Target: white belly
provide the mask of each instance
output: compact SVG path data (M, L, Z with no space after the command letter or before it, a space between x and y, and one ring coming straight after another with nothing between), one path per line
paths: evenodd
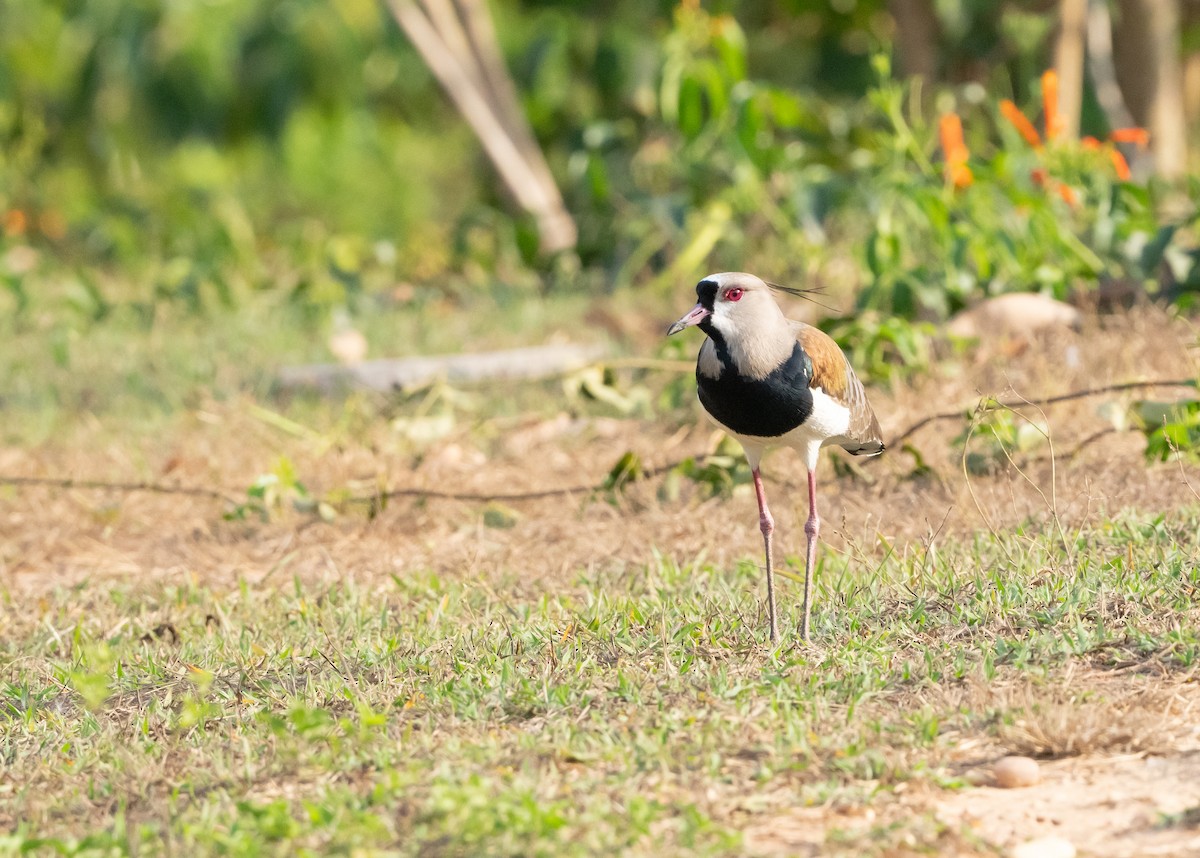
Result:
M742 445L752 468L757 468L763 454L769 449L777 447L791 447L797 450L805 460L806 466L811 470L816 468L820 447L827 443L836 443L843 439L849 427L850 410L827 395L819 388L812 388L813 409L808 418L799 426L784 435L776 437L749 436L730 432Z

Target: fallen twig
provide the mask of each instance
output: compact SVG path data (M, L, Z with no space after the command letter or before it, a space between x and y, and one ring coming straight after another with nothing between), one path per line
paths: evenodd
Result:
M223 491L204 487L175 486L145 482L116 482L112 481L10 476L0 475L0 486L39 486L63 489L76 489L130 493L144 492L171 495L197 496L220 500L235 506L244 502ZM372 503L393 498L419 498L473 502L512 502L536 500L553 497L592 492L603 488L602 484L583 484L563 487L511 493L453 492L411 487L391 489L368 495L347 498L343 503ZM640 472L640 478L657 476L681 465L687 458L645 469Z
M118 482L65 478L10 476L0 475L0 486L40 486L53 488L195 496L221 500L234 507L243 502L226 491L206 487L170 485L147 482ZM510 493L457 492L415 487L389 489L369 495L350 497L344 503L375 504L391 498L417 498L471 502L519 502L595 492L605 488L603 482ZM1119 383L1033 400L1022 399L1007 401L986 398L997 407L1010 408L1048 405L1108 393L1156 387L1197 387L1197 381L1190 379ZM969 409L963 409L931 415L911 425L890 442L889 447L897 451L906 439L928 424L949 419L962 419ZM701 459L704 453L663 464L639 470L639 478L654 477L671 471L690 459ZM1067 454L1068 459L1075 456L1081 449L1114 430L1106 428L1086 438Z
M240 502L221 490L204 487L176 486L146 482L113 482L109 481L66 478L11 476L0 476L0 485L19 486L38 486L70 490L75 489L113 491L127 493L136 493L140 492L161 494L197 496L220 500L234 505Z
M401 498L420 498L477 502L512 502L538 500L553 497L594 492L605 488L602 484L584 484L555 488L502 494L450 492L416 488L389 489L375 494L348 498L346 503L375 503L382 499ZM640 479L656 476L666 473L689 460L702 457L694 456L641 470L638 475Z
M324 391L347 389L366 389L385 393L416 389L441 379L451 383L478 383L500 379L537 380L580 370L602 357L605 348L597 345L557 344L490 352L371 360L348 365L322 364L283 367L278 374L278 383L283 389L311 388Z
M985 400L994 402L996 407L1010 408L1047 405L1108 393L1157 387L1197 387L1196 379L1180 379L1178 380L1161 380L1121 383L1102 386L1039 399L1020 399L1008 401L999 400L992 397L984 397ZM925 417L910 426L888 443L890 449L900 449L903 442L916 432L931 423L951 419L961 419L970 409L965 407L954 411L943 412Z

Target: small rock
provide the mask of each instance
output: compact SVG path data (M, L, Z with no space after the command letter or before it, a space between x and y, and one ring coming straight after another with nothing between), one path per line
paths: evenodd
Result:
M953 336L986 338L1004 334L1013 335L1028 335L1042 330L1071 328L1076 329L1081 325L1082 315L1075 307L1040 294L1024 293L1009 293L984 300L975 306L956 315L950 322L947 329Z
M1071 842L1059 837L1052 836L1028 841L1020 844L1009 851L1009 858L1076 858L1076 849Z
M1032 786L1040 781L1040 772L1037 762L1030 758L1021 756L1008 756L999 760L993 767L993 778L997 786L1004 788L1015 788Z

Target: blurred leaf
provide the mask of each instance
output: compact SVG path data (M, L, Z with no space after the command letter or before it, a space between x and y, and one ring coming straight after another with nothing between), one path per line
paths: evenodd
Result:
M1137 401L1130 407L1135 421L1147 436L1146 458L1151 461L1166 461L1177 453L1193 461L1200 460L1200 400L1182 400L1174 402Z
M911 322L899 317L881 317L874 313L862 313L852 318L828 321L823 326L846 353L851 364L862 377L869 380L888 380L894 375L901 377L927 371L932 359L931 339L935 329L931 324Z
M907 476L914 477L924 476L933 473L933 469L927 464L924 457L916 447L910 443L906 442L902 447L902 451L910 454L914 460L914 466Z
M393 431L417 444L426 445L445 437L453 431L456 425L456 421L453 413L443 413L438 415L403 417L393 419L391 426Z
M569 375L563 381L564 390L569 398L589 398L608 404L622 414L630 414L648 404L649 392L643 388L636 388L625 394L615 386L615 377L602 365L591 365Z
M602 484L602 489L611 492L619 492L629 483L642 479L645 475L645 469L639 456L632 451L626 451L614 465L607 474Z
M510 507L498 502L490 502L484 507L483 520L485 526L497 529L509 529L515 526L520 518L520 514Z

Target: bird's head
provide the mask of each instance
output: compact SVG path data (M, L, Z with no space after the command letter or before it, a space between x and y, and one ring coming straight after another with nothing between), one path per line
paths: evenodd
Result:
M770 327L782 319L782 314L771 293L771 286L756 276L746 273L732 272L709 275L698 283L696 289L698 301L694 308L671 325L667 332L668 337L691 326L698 326L707 334L712 335L714 330L727 340L735 340L752 332Z

